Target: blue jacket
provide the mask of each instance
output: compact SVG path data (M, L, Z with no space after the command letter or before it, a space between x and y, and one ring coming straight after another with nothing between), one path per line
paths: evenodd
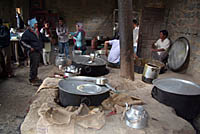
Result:
M83 30L79 30L81 31L75 32L74 33L72 32L69 33L72 34L74 40L75 38L76 41L76 45L75 43L76 47L78 47L79 48L84 46L85 44L85 34Z
M31 29L27 29L23 34L21 38L21 42L23 46L29 49L32 48L34 48L34 50L39 51L41 51L42 50L44 46L44 42L49 42L49 39L39 32L39 36L36 35Z

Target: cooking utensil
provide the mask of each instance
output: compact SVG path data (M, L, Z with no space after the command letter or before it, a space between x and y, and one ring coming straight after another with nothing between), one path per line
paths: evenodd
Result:
M80 74L81 70L81 68L78 68L73 65L69 65L71 66L67 66L65 70L65 72L71 73Z
M78 86L77 85L77 89L82 92L83 92L90 94L95 94L101 92L102 90L100 86L93 84L83 84Z
M60 66L64 67L66 65L67 61L67 60L64 54L58 54L56 57L56 61L55 62L56 66Z
M110 88L113 92L118 93L118 92L115 88L111 87L107 82L109 81L105 78L98 78L96 79L96 83L97 85L106 86L109 90Z
M73 50L72 53L73 58L74 57L78 55L82 55L82 51L80 50Z
M65 72L64 75L65 78L73 77L78 75L80 74L74 73Z
M108 70L106 68L106 61L100 58L96 57L94 60L94 62L90 63L87 62L90 61L90 56L88 55L78 55L80 56L73 57L72 64L73 65L79 68L82 68L81 73L81 75L88 76L101 76L106 74L107 72L108 74Z
M182 71L180 70L184 69L184 65L186 64L187 60L189 60L190 47L189 42L185 37L181 37L177 39L173 44L169 51L168 65L171 70L174 71Z
M140 129L146 127L147 125L148 118L148 114L145 110L143 106L133 106L133 105L129 107L127 103L126 104L126 111L125 115L126 125L132 128L135 128Z
M147 63L149 64L145 64L145 65L142 77L142 81L149 83L153 83L151 82L158 77L160 70L160 68L158 66L154 65Z
M94 83L93 82L85 81L74 79L73 80L73 76L71 80L71 78L66 78L68 79L59 81L58 85L59 87L59 100L61 105L65 107L68 106L78 106L82 103L84 103L89 106L96 106L100 105L102 101L109 97L109 89L105 87L102 86L98 86L99 89L99 87L101 88L101 92L98 88L97 91L99 92L93 93L87 93L79 90L76 88L81 86L79 85L85 85L88 87L87 85L89 84L94 85ZM95 86L96 87L92 86L93 88L97 87L97 85Z
M153 82L154 87L153 88L151 93L153 98L154 98L158 101L168 106L170 106L175 109L177 115L187 120L193 120L200 112L200 104L199 106L200 98L200 87L199 85L192 82L180 79L172 78L164 78L160 79L155 79Z

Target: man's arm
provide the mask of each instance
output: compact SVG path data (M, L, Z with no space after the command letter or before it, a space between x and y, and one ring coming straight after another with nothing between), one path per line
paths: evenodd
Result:
M106 52L106 56L108 56L108 49L109 41L105 41L104 44L104 49Z
M158 39L156 42L152 44L152 51L156 52L161 51L165 51L165 49L163 48L157 49Z
M61 31L58 30L58 26L56 29L56 32L58 36L62 36L65 35L66 31L65 30Z

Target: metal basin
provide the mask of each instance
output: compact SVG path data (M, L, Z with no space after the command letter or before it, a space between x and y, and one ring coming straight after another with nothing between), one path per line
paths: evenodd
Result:
M66 80L62 80L58 83L59 89L59 100L61 105L65 107L68 106L78 106L82 103L84 103L89 106L96 106L100 105L102 101L109 97L109 89L104 86L98 86L93 83L94 82L84 81L78 81L77 79L73 79L73 76L72 79L68 78ZM82 85L83 88L79 89Z
M199 106L200 100L200 86L192 82L180 79L172 78L164 78L162 79L157 79L153 81L153 84L154 86L151 93L153 98L154 98L158 101L168 106L170 106L175 109L177 115L189 121L193 120L200 112L200 104Z

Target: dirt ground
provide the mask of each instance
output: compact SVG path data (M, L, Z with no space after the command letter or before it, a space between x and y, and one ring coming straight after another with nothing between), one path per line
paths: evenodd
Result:
M34 98L34 95L38 87L35 87L28 84L28 78L29 68L25 67L20 67L15 70L16 77L14 78L4 80L0 80L0 134L20 134L20 126L24 119L29 109L29 106ZM41 66L39 69L39 77L43 79L46 78L55 67L52 65L48 66ZM173 73L169 71L165 74L159 76L162 77L171 77L182 78L193 81L199 83L197 80L192 78L192 76L185 76L187 75ZM124 84L123 83L118 81L115 86L115 87L122 88L129 88L127 87L123 87L119 86ZM110 80L113 81L117 80L118 78L117 78ZM139 85L137 86L141 86L143 85Z
M34 98L34 95L38 87L36 87L29 85L28 80L29 68L25 67L20 67L15 70L16 77L8 79L2 80L0 80L0 134L20 134L19 127L20 129L20 125L23 121L28 111L29 106L31 102ZM53 69L53 64L49 66L41 66L39 69L39 77L43 79L48 76L49 70Z

